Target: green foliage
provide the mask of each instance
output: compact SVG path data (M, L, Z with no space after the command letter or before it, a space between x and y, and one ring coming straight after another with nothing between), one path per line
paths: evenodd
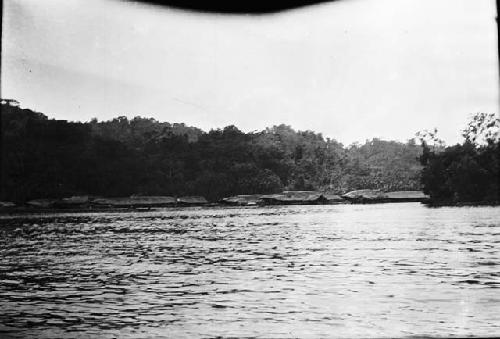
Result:
M212 201L236 194L276 193L285 190L323 190L338 193L360 188L378 188L390 190L408 190L419 189L419 174L421 167L417 160L422 150L412 141L404 143L374 139L363 144L346 147L332 139L324 139L322 135L311 131L296 131L288 125L273 126L257 133L244 133L234 126L204 132L197 128L138 117L131 119L120 117L107 121L92 120L86 123L50 120L43 114L20 108L17 103L4 101L2 107L4 157L1 199L23 202L29 199L59 197L81 194L108 196L126 196L134 194L153 195L201 195Z

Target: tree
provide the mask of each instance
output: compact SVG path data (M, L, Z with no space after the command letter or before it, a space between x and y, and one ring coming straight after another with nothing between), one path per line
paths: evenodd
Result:
M500 138L500 120L495 114L491 113L475 113L471 118L466 128L462 131L462 135L466 142L469 142L477 146L498 142Z
M499 128L500 124L497 118L492 114L479 113L471 117L467 126L463 131L464 143L438 150L428 147L426 140L422 140L423 153L420 159L423 166L422 181L425 193L429 194L433 201L439 203L461 203L465 202L476 203L499 203L499 176L500 170L499 165L500 153Z
M2 111L4 160L1 165L3 174L1 199L23 202L35 198L59 198L72 195L124 196L133 194L152 195L202 195L213 201L235 194L274 193L284 190L326 190L340 193L359 188L403 189L418 189L420 165L416 159L420 151L414 144L374 139L365 143L346 147L333 139L325 139L321 134L310 131L297 131L286 125L273 126L260 132L245 133L233 125L207 132L181 123L160 122L154 119L137 116L132 119L122 116L106 121L92 120L83 124L51 119L44 114L21 108L15 101L2 101ZM480 165L487 160L487 156L477 160Z

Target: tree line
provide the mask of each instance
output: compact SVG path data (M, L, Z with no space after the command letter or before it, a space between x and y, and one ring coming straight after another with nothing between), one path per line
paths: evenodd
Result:
M235 125L205 132L198 128L175 123L160 122L150 118L137 117L130 119L124 116L105 121L74 122L50 119L44 114L20 107L17 101L3 99L2 104L2 155L0 200L22 202L38 198L58 198L76 195L114 196L145 195L202 195L212 202L235 194L260 194L275 193L285 190L317 190L340 193L356 189L372 188L386 190L417 190L421 188L421 163L422 149L413 138L406 143L376 139L368 140L363 144L343 145L337 141L311 131L297 131L286 125L273 126L259 132L243 133Z
M419 134L423 150L420 160L423 167L421 178L424 192L430 195L431 201L436 204L478 203L500 204L500 119L493 113L478 113L473 115L462 133L464 140L461 144L445 147L443 142L437 135L437 130L423 132Z

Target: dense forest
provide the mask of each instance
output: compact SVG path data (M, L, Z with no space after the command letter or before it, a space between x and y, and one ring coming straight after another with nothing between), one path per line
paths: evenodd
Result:
M198 128L175 123L159 122L153 119L138 117L131 119L120 117L107 121L74 122L50 119L44 114L21 108L16 100L4 100L2 102L2 129L1 200L19 202L40 198L58 198L76 195L113 196L146 195L201 195L212 201L236 194L275 193L284 190L318 190L341 194L354 189L375 188L385 190L417 190L421 188L421 166L419 159L422 155L428 157L424 164L431 163L436 155L422 154L422 148L412 139L405 143L375 139L347 146L312 131L297 131L286 125L273 126L259 132L244 133L233 125L205 132Z
M445 147L443 142L437 136L436 131L419 134L423 148L423 153L420 159L423 166L422 175L423 191L430 195L431 201L436 204L481 203L499 204L500 197L500 121L495 114L479 113L474 115L462 133L465 142L453 146Z

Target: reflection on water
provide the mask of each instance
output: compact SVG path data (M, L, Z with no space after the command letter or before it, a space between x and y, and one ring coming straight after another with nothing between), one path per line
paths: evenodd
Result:
M268 207L264 208L223 208L169 209L139 213L71 214L0 218L0 337L128 338L169 337L177 338L216 337L372 337L422 335L500 335L500 207L430 209L415 203L402 204Z

